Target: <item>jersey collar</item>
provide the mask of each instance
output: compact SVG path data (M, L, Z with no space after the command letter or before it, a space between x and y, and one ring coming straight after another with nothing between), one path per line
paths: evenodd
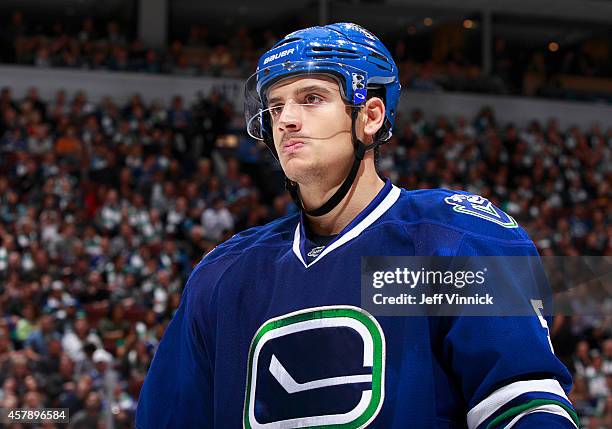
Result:
M324 250L316 259L308 264L304 248L306 233L304 223L304 214L301 213L299 222L295 230L292 250L303 265L308 268L334 250L360 235L364 230L375 222L379 218L396 202L400 195L400 189L391 184L390 179L386 179L384 186L374 199L369 203L367 207L348 224Z

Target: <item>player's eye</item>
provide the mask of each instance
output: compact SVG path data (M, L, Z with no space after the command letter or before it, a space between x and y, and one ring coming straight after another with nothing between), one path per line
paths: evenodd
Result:
M274 105L276 106L271 106L269 109L270 114L272 118L278 118L280 115L282 111L284 106L282 105Z
M309 94L305 96L304 100L306 104L318 104L322 102L323 100L323 98L318 95L314 94Z

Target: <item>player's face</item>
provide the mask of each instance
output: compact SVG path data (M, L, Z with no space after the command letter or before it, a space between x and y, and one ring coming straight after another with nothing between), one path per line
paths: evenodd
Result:
M270 112L275 147L283 170L289 179L300 184L307 184L324 178L333 182L341 181L353 160L353 149L351 141L351 121L349 111L341 96L338 84L334 79L323 76L315 77L298 77L284 80L272 86L268 93L268 105Z

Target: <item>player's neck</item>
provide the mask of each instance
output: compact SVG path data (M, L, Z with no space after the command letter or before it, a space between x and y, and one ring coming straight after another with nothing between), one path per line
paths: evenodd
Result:
M374 168L366 168L363 163L350 190L341 202L331 211L325 215L316 217L308 216L309 228L312 232L318 235L330 235L337 234L353 220L359 213L365 209L368 205L376 196L384 186L384 182L377 174ZM317 193L316 198L310 192L303 192L302 197L306 207L318 207L330 198L336 191L340 184L322 192Z

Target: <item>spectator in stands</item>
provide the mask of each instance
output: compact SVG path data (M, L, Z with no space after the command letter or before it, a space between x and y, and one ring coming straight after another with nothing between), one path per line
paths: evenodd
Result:
M87 396L84 409L75 413L73 417L71 415L71 420L69 426L70 429L90 429L99 427L99 424L101 416L101 399L99 394L95 392L90 392Z
M591 364L585 369L585 377L586 377L590 394L599 401L605 401L605 399L609 393L606 379L606 375L603 369L603 361L599 350L594 349L590 352L591 360Z
M612 375L612 338L604 340L603 347L603 370L607 377L608 376Z
M67 329L62 338L62 346L65 353L70 358L72 362L79 363L83 362L86 358L84 349L87 344L93 344L98 348L102 348L102 343L97 333L91 329L89 321L85 317L81 316L74 322L74 326Z
M210 207L204 210L202 217L202 225L207 238L214 241L220 241L225 231L233 231L234 223L232 216L227 208L224 200L219 196L212 198Z
M57 140L55 144L55 152L58 157L63 158L68 162L72 164L77 164L82 154L82 144L78 137L74 126L68 126L65 133L60 137Z

